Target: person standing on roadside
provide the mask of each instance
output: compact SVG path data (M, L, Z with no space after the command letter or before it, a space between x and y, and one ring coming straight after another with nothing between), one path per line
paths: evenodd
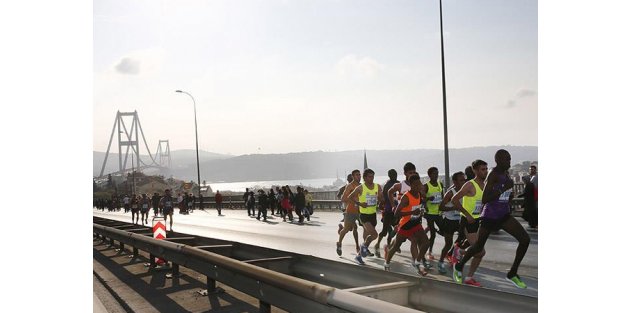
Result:
M215 203L217 210L219 216L221 216L221 211L222 207L223 197L219 190L218 189L215 195Z

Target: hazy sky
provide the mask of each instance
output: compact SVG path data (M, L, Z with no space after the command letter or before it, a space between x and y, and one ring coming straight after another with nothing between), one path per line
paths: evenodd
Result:
M289 152L325 150L443 148L442 102L438 0L392 1L273 0L255 1L162 1L94 0L94 151L106 151L117 111L126 112L137 110L150 148L154 154L160 139L169 139L171 150L195 148L192 100L188 96L173 92L177 89L188 90L196 99L200 150L236 154ZM447 98L449 125L449 146L453 148L492 145L538 145L537 1L443 0ZM116 138L111 147L117 152Z

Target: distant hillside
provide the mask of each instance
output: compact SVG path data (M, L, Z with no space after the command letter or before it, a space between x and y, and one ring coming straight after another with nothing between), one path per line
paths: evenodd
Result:
M190 149L185 149L183 150L179 150L171 151L171 159L173 168L182 167L187 168L192 162L196 167L196 150ZM105 152L93 151L93 176L99 175L102 167L105 156ZM200 150L199 155L200 163L213 160L229 158L234 157L231 155L219 154ZM119 167L118 153L110 153L107 162L104 173L109 173L118 171ZM151 164L151 160L149 156L140 154L141 160L147 164ZM131 167L131 155L130 153L127 163L127 168Z
M311 152L280 154L262 154L248 155L210 160L200 162L201 179L210 182L223 181L227 182L246 181L281 180L325 178L335 177L338 170L340 178L354 169L363 169L363 151L325 152ZM368 166L378 174L384 176L391 167L402 173L403 164L409 161L415 164L420 173L425 173L429 167L434 166L438 167L440 173L444 173L444 159L443 150L435 149L419 149L415 150L367 150ZM538 148L534 146L493 146L456 149L450 149L450 172L463 171L474 159L483 159L492 166L495 151L501 148L508 150L512 156L512 165L525 161L538 161ZM171 173L174 177L186 180L196 180L196 165L194 159L187 163L176 163L173 158L173 168Z

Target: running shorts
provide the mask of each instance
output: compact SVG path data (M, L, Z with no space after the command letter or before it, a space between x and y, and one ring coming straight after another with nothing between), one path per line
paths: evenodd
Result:
M348 213L346 212L344 216L344 223L348 222L349 223L354 223L357 221L359 221L360 217L359 213Z
M462 216L460 220L460 222L465 228L468 233L477 233L479 226L479 218L475 219L475 222L471 224L468 223L466 217Z
M442 217L439 215L434 215L426 214L424 216L427 221L428 224L430 224L430 222L434 222L435 227L436 227L441 230L442 226L441 224L442 220Z
M375 228L377 225L377 215L376 213L372 214L364 214L360 213L360 220L362 225L364 225L366 223L371 223Z
M173 209L171 206L170 208L164 207L163 210L163 214L165 215L169 215L173 214Z
M499 230L501 229L503 224L512 216L509 213L504 216L498 219L496 219L480 218L479 228L480 227L481 227L490 231L490 232L494 232Z
M423 231L422 223L422 219L418 216L413 216L409 221L402 225L399 224L397 228L397 233L403 236L408 238L415 234L415 233L419 231Z
M444 217L440 228L442 234L447 235L452 235L457 231L459 231L460 221L454 220L450 220Z

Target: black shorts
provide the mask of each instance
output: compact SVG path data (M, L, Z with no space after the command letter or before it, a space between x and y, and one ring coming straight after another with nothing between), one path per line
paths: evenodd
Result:
M480 221L479 226L490 231L490 232L494 232L499 230L501 229L503 224L512 216L509 213L504 216L498 219L496 219L480 218Z
M391 231L391 227L395 225L396 219L393 213L394 212L389 212L385 211L382 215L383 228L380 234L381 235L383 236L387 234L390 229Z
M454 220L448 220L450 219L443 218L443 220L440 229L443 235L452 235L459 230L460 225L460 221Z
M366 223L370 223L375 227L377 226L377 222L376 213L372 214L365 214L361 213L360 216L361 225L363 225Z
M170 208L165 208L167 207L163 208L163 213L164 215L168 215L173 213L173 209L172 207Z
M431 222L434 222L434 225L441 229L441 225L442 217L439 215L435 215L425 214L424 217L426 219L429 226L431 225Z
M470 224L467 221L466 217L462 216L460 220L460 222L465 228L468 233L477 233L480 223L479 224L480 219L478 218L476 218L474 223Z

